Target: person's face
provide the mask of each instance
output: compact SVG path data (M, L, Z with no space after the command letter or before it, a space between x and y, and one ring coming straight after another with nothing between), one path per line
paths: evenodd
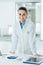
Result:
M23 20L25 20L27 16L27 12L24 10L19 10L18 12L18 16L21 23L25 21Z

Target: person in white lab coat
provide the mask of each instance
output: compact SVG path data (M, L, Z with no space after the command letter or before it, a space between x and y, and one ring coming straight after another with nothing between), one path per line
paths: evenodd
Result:
M31 55L31 54L35 55L36 54L36 50L35 39L35 24L30 20L32 19L27 19L28 13L27 14L27 9L25 7L21 7L18 9L18 13L19 21L16 21L14 27L14 34L12 38L13 39L12 48L13 50L12 51L19 54L20 53L28 54Z

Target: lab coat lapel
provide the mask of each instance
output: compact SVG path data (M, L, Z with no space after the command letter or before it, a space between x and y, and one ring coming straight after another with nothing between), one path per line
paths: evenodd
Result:
M23 30L25 34L25 32L30 32L30 21L28 20L27 19L23 27L23 28L22 32Z
M18 26L19 24L17 31L18 29L18 42L17 51L16 51L18 54L24 52L24 51L23 47L24 49L23 41L23 35L22 30L20 26L20 23L18 21Z
M19 21L18 21L16 26L17 28L17 32L18 36L22 35L22 29L21 29Z

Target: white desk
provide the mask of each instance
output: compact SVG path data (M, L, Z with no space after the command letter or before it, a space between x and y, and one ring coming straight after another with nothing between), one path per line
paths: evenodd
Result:
M5 55L1 56L0 57L0 65L34 65L32 64L25 64L21 62L24 60L12 59L7 59L7 56L3 56ZM43 65L43 63L41 64L42 65Z

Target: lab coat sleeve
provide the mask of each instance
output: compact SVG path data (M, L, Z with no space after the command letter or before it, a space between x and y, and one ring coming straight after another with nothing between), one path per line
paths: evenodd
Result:
M16 52L17 47L18 37L16 34L16 30L14 29L13 28L12 40L11 48L11 52Z
M36 35L35 30L35 24L33 24L31 28L30 34L29 35L30 39L29 37L30 48L33 55L37 54L36 53L36 48L35 37L36 39L35 33Z

